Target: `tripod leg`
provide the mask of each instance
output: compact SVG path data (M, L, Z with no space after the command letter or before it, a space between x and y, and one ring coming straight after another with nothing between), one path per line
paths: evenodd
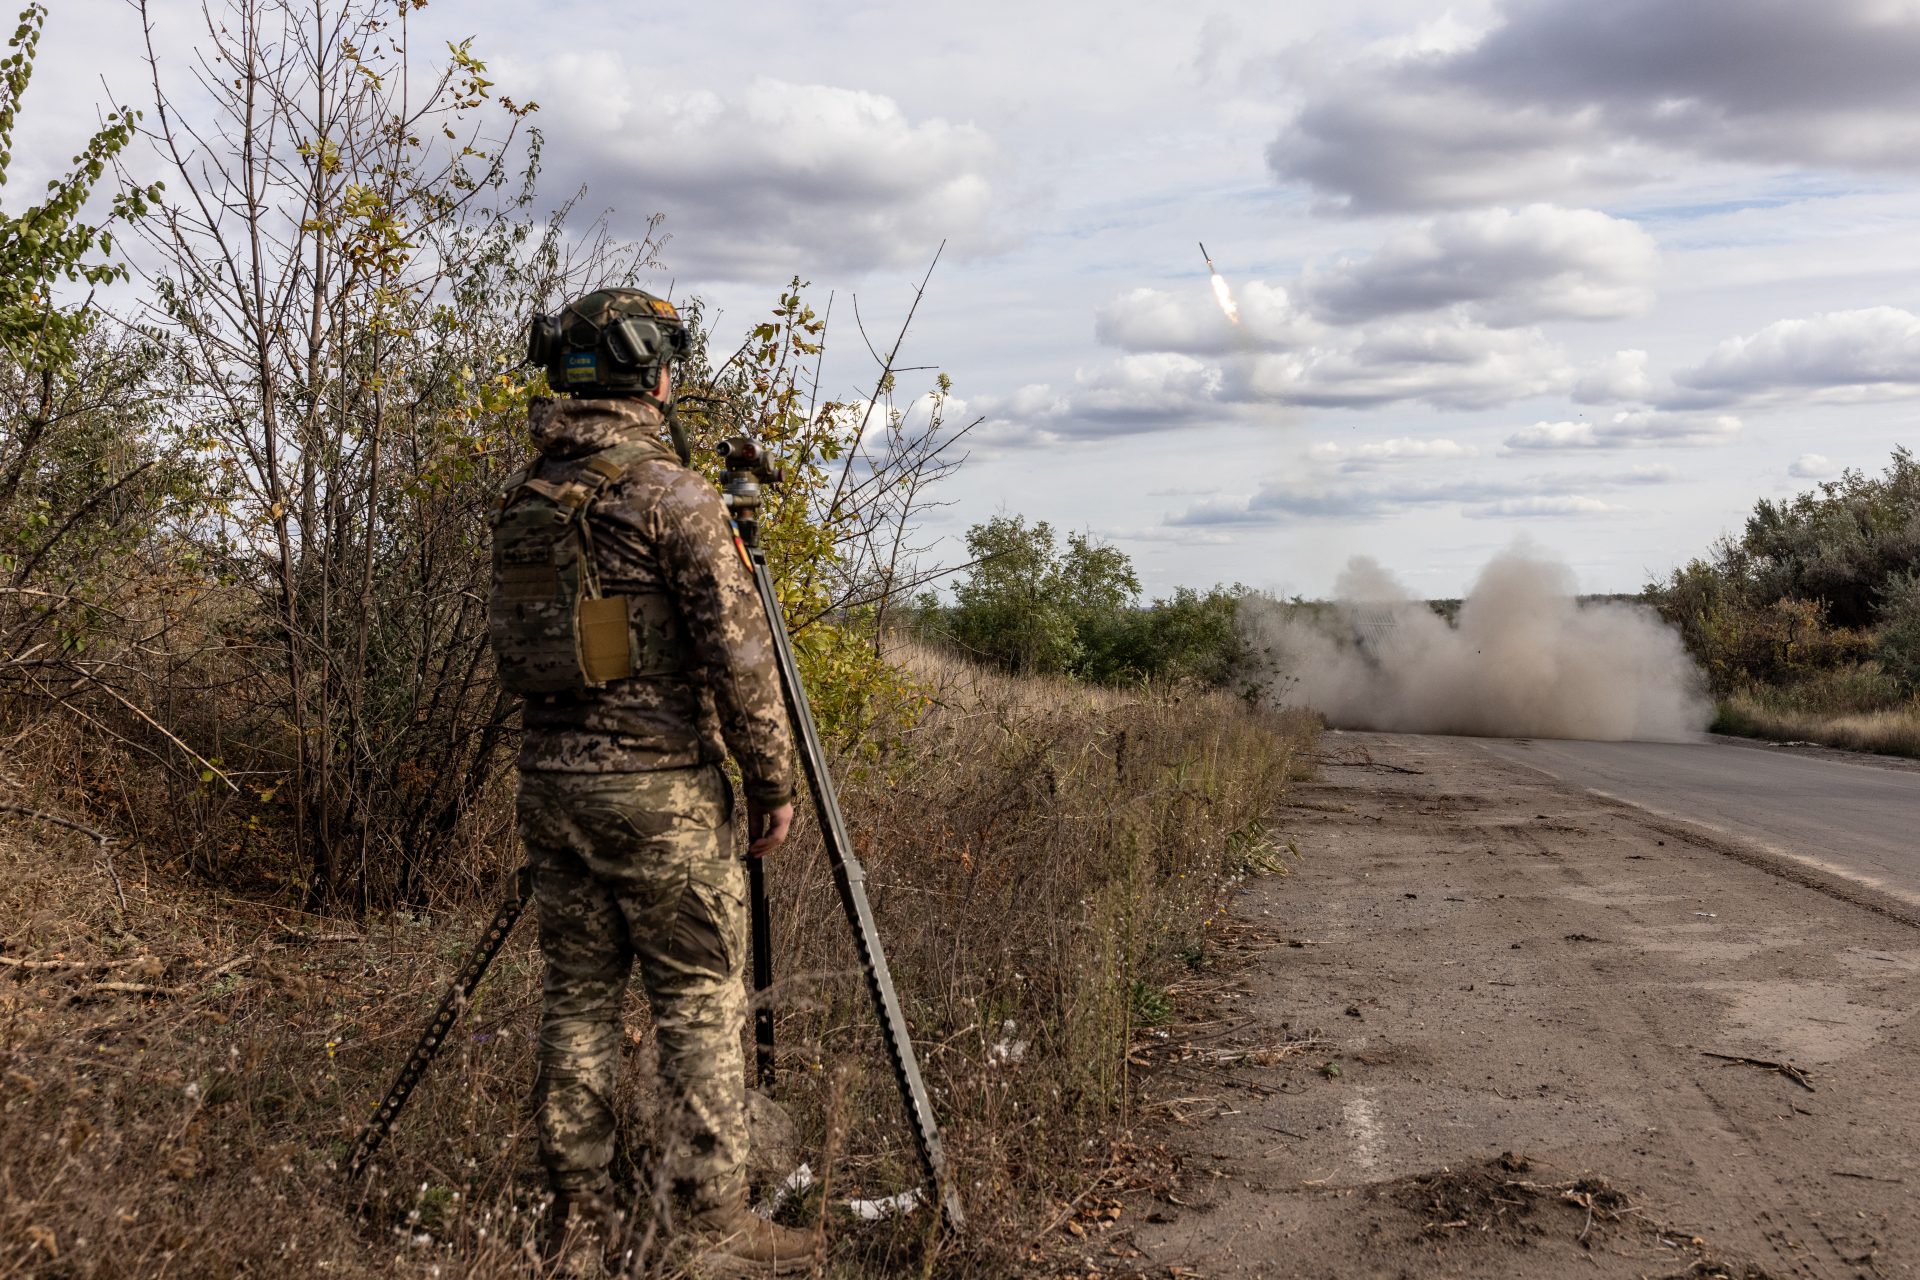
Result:
M747 865L754 991L756 996L755 1027L756 1053L756 1079L762 1088L770 1088L774 1079L774 1011L766 1002L766 994L772 983L770 912L766 889L764 860L756 857L747 857Z
M814 799L824 845L853 938L922 1168L948 1227L957 1232L964 1229L963 1209L949 1178L942 1141L867 896L865 872L855 854L799 672L765 556L755 542L746 548L768 621L802 763Z
M512 896L501 905L484 934L466 956L456 976L394 1082L358 1136L347 1163L347 1176L358 1176L380 1148L409 1097L439 1051L471 996L527 906L532 891L531 867L517 871Z

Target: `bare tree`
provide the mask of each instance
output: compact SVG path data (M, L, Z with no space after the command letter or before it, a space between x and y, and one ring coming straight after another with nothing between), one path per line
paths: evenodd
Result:
M484 644L484 496L515 452L532 380L517 371L521 324L534 303L585 278L627 274L652 260L654 240L622 247L601 234L578 251L556 222L530 218L539 137L521 132L531 106L493 95L482 63L461 43L425 74L410 44L409 7L372 0L230 0L202 5L203 38L187 85L172 83L152 44L153 13L143 0L154 108L149 136L170 171L167 196L143 226L156 260L147 319L176 343L183 370L182 424L220 461L229 501L214 514L236 577L256 590L271 626L259 641L270 655L252 712L254 767L281 771L311 900L418 893L463 813L498 765L509 709L493 690Z

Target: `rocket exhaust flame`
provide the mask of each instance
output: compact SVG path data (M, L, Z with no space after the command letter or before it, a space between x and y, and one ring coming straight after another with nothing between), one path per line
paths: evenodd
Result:
M1228 320L1236 326L1241 323L1237 304L1227 283L1214 266L1203 242L1199 242L1199 247L1210 274L1210 284L1217 303Z
M1233 297L1227 282L1216 270L1211 276L1210 282L1215 299L1222 311L1232 324L1237 325L1241 324L1237 303Z

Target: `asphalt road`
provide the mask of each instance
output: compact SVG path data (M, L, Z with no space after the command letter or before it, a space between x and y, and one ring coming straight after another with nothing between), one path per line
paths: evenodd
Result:
M1688 822L1850 879L1920 907L1920 771L1871 758L1722 741L1685 744L1638 742L1482 739L1477 744L1497 757L1537 768L1563 781L1663 816Z

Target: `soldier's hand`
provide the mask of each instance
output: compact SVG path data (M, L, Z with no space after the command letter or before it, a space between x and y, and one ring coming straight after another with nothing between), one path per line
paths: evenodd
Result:
M784 842L790 830L795 810L790 802L770 810L759 809L750 803L748 807L748 833L750 842L747 851L749 857L760 858L772 853Z

